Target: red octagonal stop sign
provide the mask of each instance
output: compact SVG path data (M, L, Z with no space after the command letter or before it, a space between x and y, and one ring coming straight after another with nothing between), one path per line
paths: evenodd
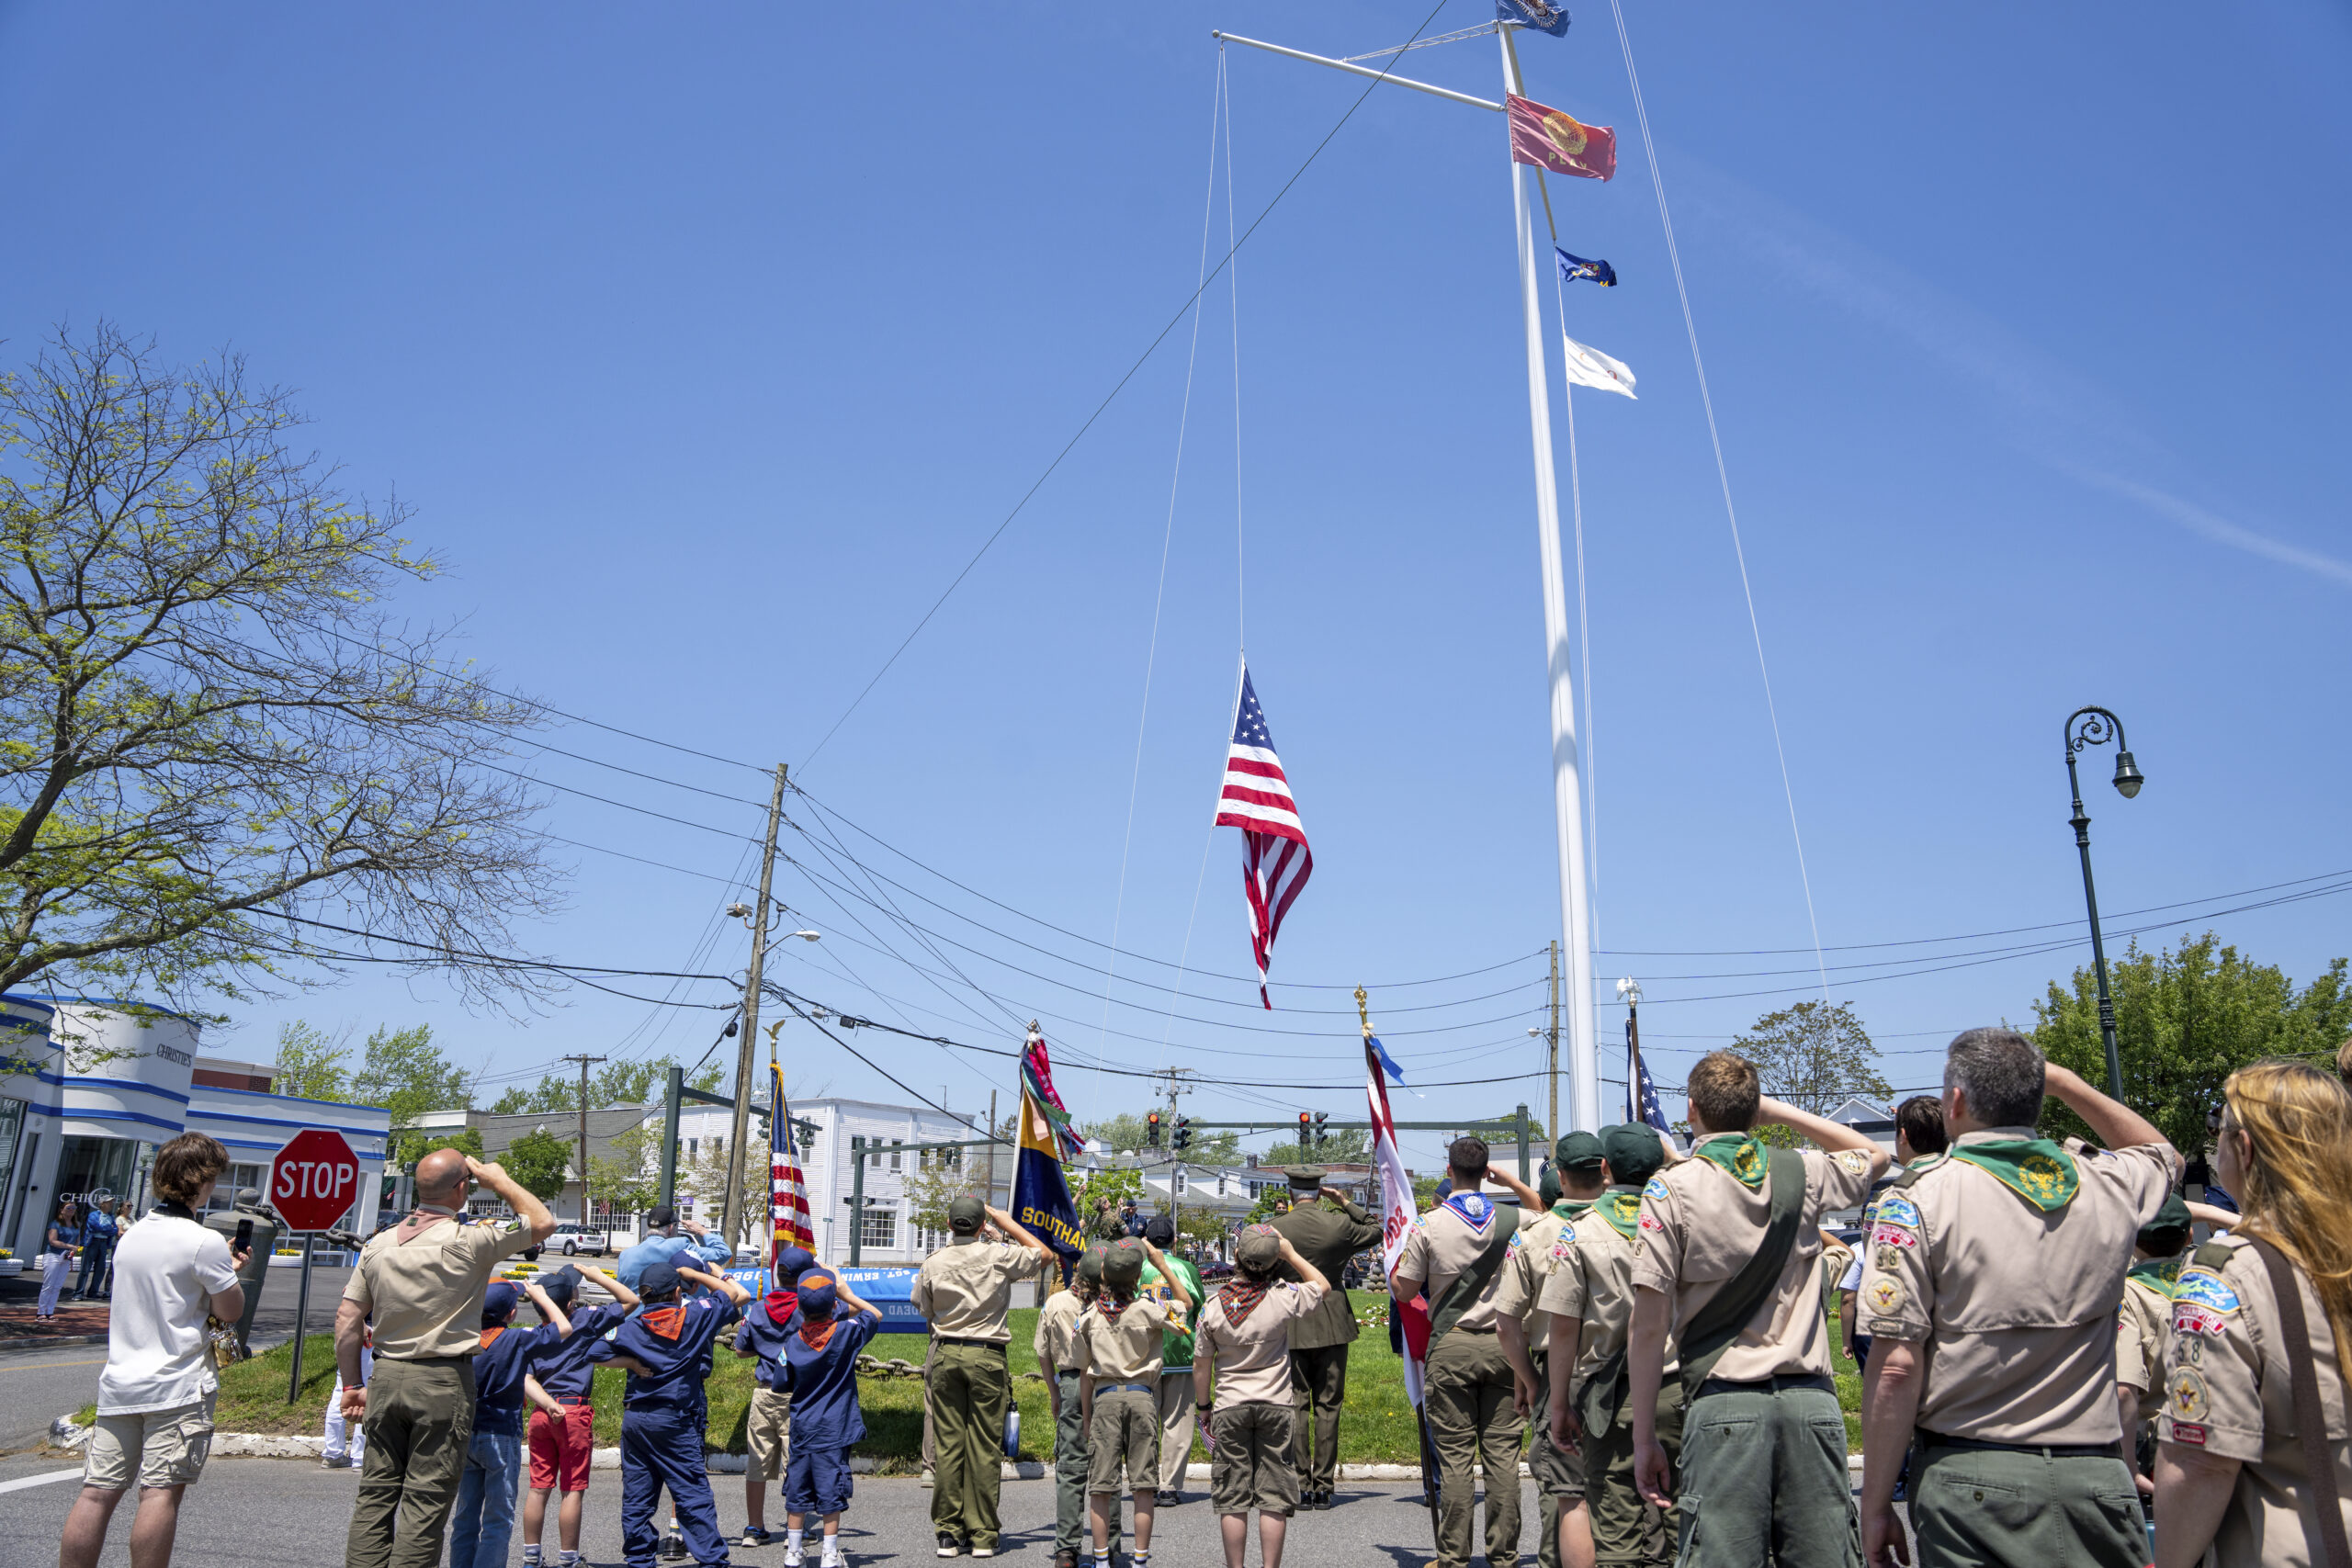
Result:
M352 1205L359 1193L360 1170L356 1156L342 1134L327 1129L308 1129L299 1133L277 1154L266 1197L295 1232L324 1231Z

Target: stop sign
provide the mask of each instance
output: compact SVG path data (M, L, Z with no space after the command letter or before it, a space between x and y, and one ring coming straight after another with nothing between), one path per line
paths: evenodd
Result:
M359 1193L360 1170L356 1156L342 1134L328 1129L308 1129L297 1134L278 1153L274 1162L267 1197L294 1232L313 1232L326 1229L354 1203Z

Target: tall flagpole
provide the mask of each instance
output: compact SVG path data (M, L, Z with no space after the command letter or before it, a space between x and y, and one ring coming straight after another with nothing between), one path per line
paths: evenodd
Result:
M1592 958L1584 836L1581 767L1548 399L1548 378L1540 311L1539 274L1527 183L1529 171L1514 160L1511 168L1525 333L1550 699L1557 836L1569 1005L1567 1011L1573 1113L1577 1128L1596 1132L1601 1123L1592 985ZM1498 27L1506 92L1524 97L1510 26Z

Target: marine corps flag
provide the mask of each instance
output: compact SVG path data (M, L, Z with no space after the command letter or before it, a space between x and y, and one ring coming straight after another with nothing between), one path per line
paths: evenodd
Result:
M1513 160L1564 175L1607 180L1613 176L1615 163L1614 131L1612 128L1585 125L1566 113L1516 96L1507 97L1507 113Z
M1010 1208L1015 1221L1055 1251L1066 1276L1085 1247L1075 1205L1064 1171L1056 1125L1024 1075L1021 1097L1018 1151Z

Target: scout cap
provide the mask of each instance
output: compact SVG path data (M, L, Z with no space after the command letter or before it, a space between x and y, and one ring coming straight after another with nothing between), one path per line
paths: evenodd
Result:
M576 1266L567 1265L562 1268L542 1276L538 1281L544 1292L560 1307L568 1307L575 1296L582 1278Z
M1562 1196L1563 1190L1557 1170L1548 1164L1542 1171L1538 1186L1538 1193L1542 1202L1547 1208L1558 1202Z
M835 1315L838 1301L838 1292L835 1280L830 1274L813 1273L797 1289L800 1312L808 1321L820 1323L829 1321Z
M1582 1170L1598 1168L1607 1156L1600 1138L1592 1133L1577 1130L1563 1135L1555 1143L1555 1162L1559 1168Z
M2189 1239L2191 1217L2184 1201L2177 1192L2168 1195L2154 1218L2138 1231L2136 1240L2140 1247L2156 1257L2168 1257L2181 1250Z
M1286 1168L1283 1173L1293 1192L1311 1194L1319 1191L1325 1181L1327 1173L1322 1168L1306 1167Z
M652 1299L668 1295L677 1291L682 1280L675 1266L666 1261L657 1261L647 1266L639 1279L638 1293L644 1299Z
M661 1229L675 1224L677 1218L677 1212L673 1205L662 1204L654 1207L648 1213L648 1224L650 1228Z
M1077 1267L1077 1277L1081 1280L1099 1285L1102 1280L1109 1249L1106 1245L1099 1243L1086 1250Z
M1138 1286L1145 1259L1141 1246L1133 1238L1120 1238L1108 1248L1103 1269L1103 1282L1113 1291L1124 1292Z
M979 1198L971 1194L960 1194L952 1200L948 1207L950 1228L955 1234L969 1235L977 1233L985 1216L985 1206Z
M1645 1184L1664 1162L1664 1152L1655 1129L1644 1123L1614 1124L1601 1129L1600 1140L1614 1185L1638 1187Z
M1174 1244L1176 1232L1172 1218L1163 1213L1152 1217L1146 1224L1144 1238L1155 1246L1163 1249Z
M1235 1254L1237 1264L1253 1273L1261 1274L1271 1270L1281 1258L1281 1238L1270 1224L1251 1224L1244 1230L1237 1244Z
M523 1295L514 1284L504 1281L491 1283L486 1292L481 1314L481 1327L495 1328L506 1325L512 1318Z
M779 1285L788 1285L797 1280L801 1275L816 1266L816 1260L811 1253L802 1247L787 1246L776 1254L774 1265L774 1271Z

